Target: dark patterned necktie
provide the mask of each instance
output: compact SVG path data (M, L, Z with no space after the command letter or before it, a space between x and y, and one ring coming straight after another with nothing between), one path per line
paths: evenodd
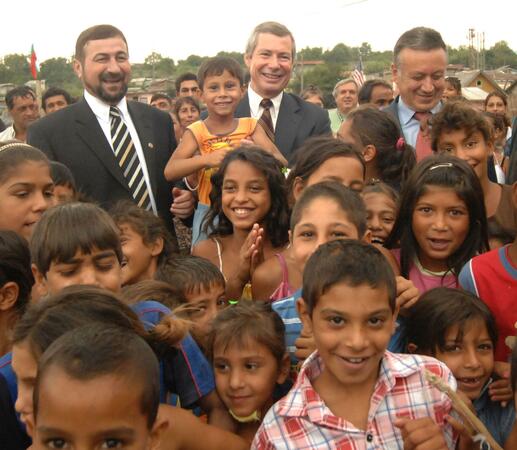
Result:
M112 143L115 156L118 163L128 184L133 198L138 206L147 210L151 210L151 202L147 186L137 152L128 129L121 116L120 112L117 108L112 106L110 109L110 122Z
M269 99L264 99L260 102L260 106L263 108L263 112L261 116L258 121L262 127L265 131L269 139L274 143L275 136L273 124L270 110L273 105L272 101Z

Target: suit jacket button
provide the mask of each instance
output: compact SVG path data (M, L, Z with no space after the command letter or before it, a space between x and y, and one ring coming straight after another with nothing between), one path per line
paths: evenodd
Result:
M154 147L153 143L148 143L148 148L153 149Z

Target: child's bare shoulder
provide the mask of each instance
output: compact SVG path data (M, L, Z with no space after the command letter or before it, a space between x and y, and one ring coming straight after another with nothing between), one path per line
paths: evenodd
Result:
M273 255L261 263L254 271L252 277L252 283L253 297L263 299L269 298L269 297L280 283L282 279L282 269L278 261L278 256Z
M192 255L202 257L211 261L212 261L217 253L217 247L215 241L212 239L207 239L201 241L194 246L192 250Z

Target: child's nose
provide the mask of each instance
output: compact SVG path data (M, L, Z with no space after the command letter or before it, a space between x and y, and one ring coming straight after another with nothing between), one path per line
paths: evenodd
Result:
M446 215L445 214L440 212L435 215L433 224L434 228L439 230L446 229L447 227Z
M473 349L466 349L464 353L464 366L470 368L476 368L480 366L480 362L476 351L475 348L471 348Z
M243 382L244 379L242 375L243 375L241 371L237 369L232 369L230 375L230 387L233 389L238 389L242 387L244 383Z
M381 223L378 217L376 216L372 216L369 221L369 227L373 230L377 230L381 229Z
M364 350L368 344L368 340L367 336L363 327L359 325L354 325L356 326L351 326L347 335L345 342L347 346L357 352Z

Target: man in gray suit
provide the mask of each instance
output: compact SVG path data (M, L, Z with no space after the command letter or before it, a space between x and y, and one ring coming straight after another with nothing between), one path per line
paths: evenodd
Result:
M416 117L422 114L427 115L427 121L442 108L441 99L445 85L445 78L447 62L446 46L440 34L433 29L422 27L417 27L403 33L398 40L394 49L394 61L392 65L392 76L399 89L399 96L384 110L391 114L400 127L407 142L417 149L417 140L423 120Z
M291 164L297 148L301 146L308 137L324 134L331 134L328 113L321 108L305 101L296 95L283 92L291 77L296 52L294 39L291 33L285 26L275 22L265 22L255 28L248 41L245 53L245 62L250 72L250 84L247 93L241 101L236 111L236 117L253 117L259 119L263 114L265 109L269 111L271 131L274 136L274 143Z

